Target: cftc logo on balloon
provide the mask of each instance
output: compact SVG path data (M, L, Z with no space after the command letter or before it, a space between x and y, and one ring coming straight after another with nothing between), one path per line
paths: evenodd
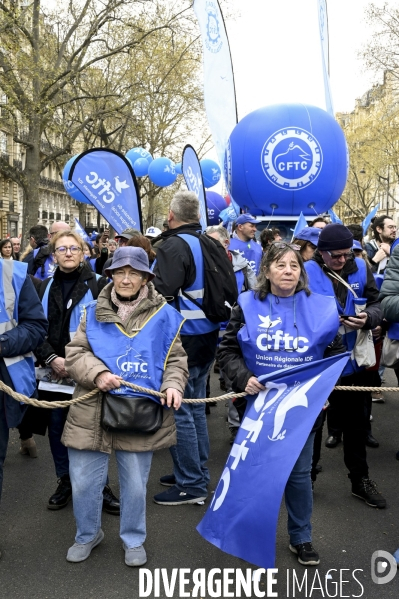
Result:
M262 148L261 159L262 168L265 175L274 185L283 189L292 190L306 187L314 182L321 170L323 159L321 147L316 138L307 131L298 127L280 129L271 135Z
M206 29L207 33L205 41L206 46L209 51L213 53L218 53L222 47L223 43L221 39L219 19L218 15L219 11L217 3L213 0L208 0L206 4L206 9L208 16Z

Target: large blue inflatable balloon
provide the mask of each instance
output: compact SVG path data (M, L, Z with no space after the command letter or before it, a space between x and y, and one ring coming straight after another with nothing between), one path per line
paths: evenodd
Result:
M204 159L200 161L200 162L203 179L205 188L209 188L212 187L218 183L221 177L221 170L218 164L214 161L210 159Z
M75 155L67 162L64 168L62 176L63 182L64 187L66 192L73 198L81 203L90 204L89 200L86 197L72 182L68 180L71 167L78 155Z
M175 170L174 163L170 159L165 157L161 157L156 159L151 162L149 166L148 173L150 180L156 185L160 187L165 187L170 185L176 181L177 175Z
M133 169L137 177L142 177L147 175L148 174L149 164L147 159L143 158L138 158L133 164Z
M130 161L132 165L134 164L137 159L143 158L147 160L150 164L153 160L153 158L149 152L143 148L139 147L135 147L135 148L130 149L125 155Z
M219 194L215 192L211 191L206 191L206 198L208 217L208 221L209 225L218 225L220 221L219 216L220 212L226 208L227 206L226 200Z
M234 199L241 207L255 215L299 215L301 210L305 216L323 213L333 206L340 197L346 185L348 160L346 141L342 130L338 124L326 111L314 106L299 104L283 104L264 107L249 114L240 121L231 133L225 155L225 174L228 189Z

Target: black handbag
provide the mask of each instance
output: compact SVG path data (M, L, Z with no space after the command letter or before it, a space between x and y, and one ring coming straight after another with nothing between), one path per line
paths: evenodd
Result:
M163 406L147 398L137 397L132 397L107 393L103 393L102 405L101 424L102 428L108 432L115 432L149 434L154 434L161 428L163 421Z

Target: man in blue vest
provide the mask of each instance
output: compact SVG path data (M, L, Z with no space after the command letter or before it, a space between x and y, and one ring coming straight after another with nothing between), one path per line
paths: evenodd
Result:
M256 226L260 221L256 220L251 214L241 214L236 221L236 229L233 234L230 244L230 250L238 250L246 259L253 270L258 274L263 252L262 251L262 247L255 241Z
M174 197L171 203L168 219L169 229L161 234L163 241L157 251L157 259L154 271L156 276L153 282L158 292L168 299L181 313L186 319L181 330L181 341L188 356L189 378L184 394L185 398L206 398L206 383L210 367L214 359L217 345L219 325L209 321L198 306L202 301L204 289L204 261L198 236L201 231L199 220L199 201L193 192L179 191ZM177 445L171 448L171 452L174 464L174 474L163 476L160 483L171 488L155 496L153 501L162 505L177 505L202 502L206 499L209 480L209 472L206 464L209 453L209 442L205 410L205 403L199 404L183 404L175 416L177 431ZM195 299L196 303L190 302L190 297Z
M304 263L309 277L309 288L314 292L323 295L335 297L341 325L339 331L347 351L353 351L357 340L357 331L361 329L370 330L381 324L382 314L378 298L379 294L371 271L364 260L352 257L353 235L343 224L329 224L321 230L316 251L312 259ZM375 483L369 478L366 449L366 413L365 406L369 393L356 391L352 392L333 391L329 398L330 405L343 433L344 461L349 471L348 475L352 484L352 494L373 507L384 508L387 502L378 491ZM358 366L355 359L349 359L340 379L340 386L360 386L364 385L363 368ZM355 298L364 298L366 305L364 310L355 317Z
M29 397L36 393L36 383L33 356L28 354L36 349L39 344L43 342L47 331L47 321L31 280L27 275L27 268L24 264L10 260L0 260L0 380L17 391ZM27 406L22 404L0 391L0 499L2 490L3 474L3 466L6 455L9 436L9 429L19 425Z

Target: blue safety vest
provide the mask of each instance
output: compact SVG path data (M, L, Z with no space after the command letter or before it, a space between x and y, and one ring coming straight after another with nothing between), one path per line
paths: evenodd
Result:
M147 320L139 330L130 335L118 324L101 322L97 321L95 314L97 302L93 301L86 308L86 334L94 355L102 361L112 373L121 377L127 381L137 385L159 391L162 385L163 375L172 347L179 333L184 320L180 313L166 303L162 304ZM159 399L143 392L137 392L129 387L123 385L109 392L115 395L121 395L147 397L159 403Z
M25 263L17 262L13 260L0 260L0 335L15 328L18 324L18 303L21 290L26 278L28 265ZM33 394L36 388L36 384L34 362L33 354L30 352L23 355L10 358L4 357L3 359L13 384L15 390L29 397Z
M292 367L322 359L325 349L334 339L339 329L339 320L334 299L324 297L313 292L309 297L303 290L289 297L277 297L269 293L263 301L255 297L255 292L251 290L241 294L238 298L238 302L243 312L245 324L238 332L237 337L247 368L257 376L274 372L279 369Z
M177 300L171 303L177 309L185 319L181 332L182 335L200 335L212 332L219 328L219 324L213 323L206 318L205 314L199 307L202 303L204 295L204 262L199 240L197 237L187 234L178 234L189 246L193 255L196 271L196 276L192 285L184 290L184 293L180 288ZM196 303L191 302L187 295L193 298Z
M309 280L309 288L313 291L326 296L334 297L339 314L345 314L351 316L356 316L354 300L354 295L348 289L345 307L341 306L335 295L333 283L329 277L325 274L320 266L314 260L310 260L305 263L305 268L308 274ZM358 268L357 272L351 273L348 278L348 283L359 298L363 297L365 287L367 280L367 268L363 259L355 258L356 264ZM352 351L356 343L357 337L357 331L353 331L341 324L338 332L341 333L343 342L348 351ZM363 369L363 367L359 367L354 359L350 359L344 369L342 375L347 376Z
M86 305L94 300L91 290L88 288L86 293L77 305L72 309L69 326L70 339L72 340L76 332L80 322L84 316L85 310ZM54 279L51 279L48 284L43 295L42 300L42 304L45 316L48 318L48 301L50 289ZM96 274L96 278L97 280L101 277Z
M43 267L43 275L42 272L42 267L40 266L33 275L37 278L44 280L48 278L53 276L57 265L54 263L52 253L47 257ZM33 251L34 260L41 248L38 248Z
M244 256L250 265L257 275L259 274L260 264L263 256L262 247L258 243L253 240L248 241L250 242L245 242L233 236L230 241L229 250L238 250L240 254Z

